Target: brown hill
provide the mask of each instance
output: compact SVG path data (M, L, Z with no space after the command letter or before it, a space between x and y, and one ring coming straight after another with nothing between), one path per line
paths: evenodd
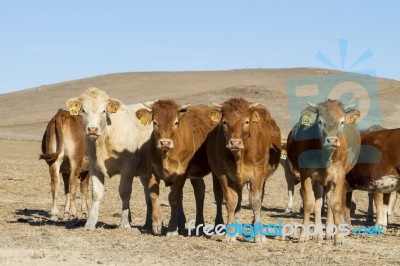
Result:
M282 130L283 137L290 131L290 124L288 106L288 99L286 91L286 80L296 78L334 74L339 72L331 70L312 68L295 68L293 69L252 69L224 71L168 72L127 73L111 74L43 86L12 93L0 95L0 139L35 140L40 140L45 128L46 124L59 108L65 108L65 101L71 97L77 96L90 87L97 87L104 90L110 95L121 100L126 104L135 103L150 100L166 98L172 98L181 103L200 103L221 102L233 96L246 98L251 101L256 101L265 104L277 121ZM400 81L378 78L378 82L380 105L384 127L398 127L397 115L400 104Z

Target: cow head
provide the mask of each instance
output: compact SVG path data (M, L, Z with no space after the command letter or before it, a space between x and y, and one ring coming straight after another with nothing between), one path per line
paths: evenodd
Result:
M308 103L309 107L302 111L301 116L301 122L305 127L316 126L321 143L323 148L332 149L336 149L341 145L340 140L345 124L352 124L356 122L360 115L360 111L357 109L358 103L345 106L337 100L328 99L328 101L317 104Z
M153 133L155 140L157 148L166 151L175 147L174 143L176 139L176 131L179 127L179 121L182 116L187 110L189 104L179 106L175 101L171 100L158 100L150 105L146 104L144 105L149 109L141 109L136 112L136 115L142 124L146 125L152 122L153 124Z
M266 114L267 110L263 106L258 103L250 103L243 99L234 98L225 102L221 105L213 103L213 105L221 110L222 116L220 122L220 127L222 127L225 139L225 144L226 148L235 153L245 148L247 142L250 137L250 131L251 127L257 125L263 118Z
M99 90L95 88L90 88L83 94L79 97L72 98L67 101L67 105L70 111L70 115L76 115L80 114L82 116L85 129L87 135L93 138L96 138L101 135L104 130L106 125L111 123L110 116L115 113L119 110L122 104L119 100L110 98L104 91Z

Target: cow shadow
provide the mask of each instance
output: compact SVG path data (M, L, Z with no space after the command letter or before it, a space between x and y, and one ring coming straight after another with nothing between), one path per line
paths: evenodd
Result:
M24 209L20 210L15 210L16 219L8 221L6 222L12 224L24 223L28 224L33 227L40 226L48 226L63 227L67 229L83 229L86 223L86 219L78 219L64 220L60 219L56 221L50 219L51 216L49 211L40 210L34 209ZM118 224L110 224L98 221L96 225L96 229L99 228L110 230L119 229ZM131 228L135 228L142 232L144 226L137 226L135 225Z

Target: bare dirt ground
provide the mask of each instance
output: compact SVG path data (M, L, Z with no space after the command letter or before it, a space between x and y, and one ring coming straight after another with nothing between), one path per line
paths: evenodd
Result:
M0 95L0 254L0 265L86 265L97 264L114 265L137 264L175 265L256 264L368 264L391 265L400 263L400 217L393 219L385 235L380 237L349 236L344 246L334 246L332 239L321 243L311 240L305 244L298 244L296 236L285 241L278 237L269 237L266 245L257 245L242 238L236 245L227 245L221 242L222 236L182 236L170 238L139 232L145 220L145 206L143 192L139 179L135 179L131 202L133 228L129 230L117 229L121 204L118 193L119 176L106 180L106 194L101 205L98 228L93 231L84 231L84 220L54 222L49 220L49 211L51 207L50 179L46 163L38 160L40 149L40 139L48 120L69 97L76 96L88 87L95 85L127 103L166 97L176 98L180 102L198 102L221 101L231 96L240 96L266 104L281 128L284 137L290 130L286 95L284 91L285 80L289 78L324 73L317 69L293 70L262 70L230 72L207 72L197 76L193 73L169 74L136 74L124 80L124 76L96 78L68 83L58 84L12 94ZM262 223L301 223L299 187L296 188L294 212L291 216L284 214L287 198L286 185L282 169L280 169L267 181L262 214ZM399 81L379 80L381 96L381 109L383 116L383 127L398 127L397 119L400 100ZM352 220L355 225L371 225L366 222L367 193L356 191L354 198L358 206ZM206 223L213 223L215 212L211 178L206 176L206 191L205 214ZM188 221L195 218L195 205L191 186L189 182L184 189L184 208ZM161 197L161 207L164 224L169 221L168 190L162 184ZM251 223L252 213L248 203L248 194L245 188L240 223ZM60 190L58 202L62 211L64 205L64 193ZM129 91L131 82L141 88ZM152 85L155 89L148 91Z

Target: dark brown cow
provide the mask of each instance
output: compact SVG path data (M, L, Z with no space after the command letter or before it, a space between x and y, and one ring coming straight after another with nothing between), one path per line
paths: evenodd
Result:
M317 105L309 103L309 107L302 111L302 115L299 121L290 132L287 140L288 156L292 164L294 169L300 172L301 181L304 198L304 212L303 225L306 229L309 225L311 211L315 208L315 224L321 227L321 210L323 193L316 183L325 188L328 208L326 225L331 225L333 221L337 228L341 222L343 190L345 179L345 174L351 170L355 163L359 154L360 138L360 134L355 124L354 124L360 114L355 105L344 106L336 100L329 100ZM298 242L304 242L308 240L309 236L303 228ZM344 236L339 234L334 235L335 244L343 244ZM318 234L317 238L320 242L323 238L322 234ZM313 184L315 189L313 194Z
M192 106L185 105L180 107L174 100L159 100L148 106L151 110L141 109L136 112L137 117L142 123L147 124L153 122L154 129L149 142L149 159L153 175L152 176L149 185L149 191L152 202L153 210L153 231L156 235L161 233L161 219L159 210L153 206L158 206L159 188L160 179L164 180L166 186L172 186L169 196L169 201L171 208L171 217L169 222L167 236L171 236L178 235L177 226L181 232L185 227L185 219L182 207L182 189L187 178L190 178L192 184L194 189L196 201L196 224L204 224L203 211L205 185L202 178L210 172L210 168L207 163L205 149L201 147L205 141L208 134L217 124L220 116L218 110L204 105ZM221 213L216 220L220 219ZM222 199L215 199L222 202Z
M88 213L88 205L87 200L89 179L88 174L88 160L85 149L85 133L81 116L71 116L68 111L60 109L54 117L50 120L48 124L42 140L42 153L39 159L44 159L49 166L49 170L51 178L51 185L53 200L53 206L51 210L51 219L58 220L58 210L57 199L59 183L59 173L61 173L64 181L64 186L66 197L64 219L77 217L76 196L78 181L79 177L81 181L82 218L86 218Z
M225 102L221 105L213 104L220 108L222 117L218 127L213 130L207 141L207 157L212 170L213 176L217 177L223 189L228 216L227 223L231 224L235 222L235 215L240 211L243 187L246 183L250 183L250 204L254 213L253 223L257 225L260 221L260 213L264 192L265 181L277 168L279 164L281 149L281 136L279 128L267 109L259 103L250 103L243 99L234 98ZM266 238L260 234L256 234L254 241L258 243L262 243L266 242ZM226 233L225 242L231 243L236 242L236 235L230 236Z
M362 134L362 144L360 156L356 165L346 176L346 180L349 192L347 194L346 208L345 215L346 222L350 222L348 203L351 199L352 190L360 190L384 193L383 200L384 208L379 207L379 199L377 202L377 214L376 225L387 226L387 212L389 203L390 193L400 189L400 145L397 145L400 134L400 128L396 129L385 129L378 131L367 132ZM376 200L382 196L378 194L375 198Z

